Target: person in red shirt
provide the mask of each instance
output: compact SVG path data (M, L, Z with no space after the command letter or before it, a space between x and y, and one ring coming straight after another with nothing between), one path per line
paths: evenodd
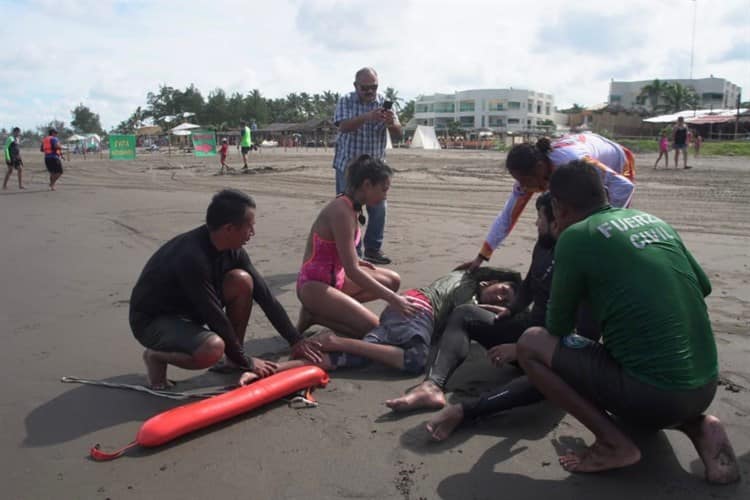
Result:
M226 160L228 152L228 142L226 138L223 138L221 142L221 146L219 151L220 155L220 170L219 174L223 176L225 168L228 172L231 168L227 165Z

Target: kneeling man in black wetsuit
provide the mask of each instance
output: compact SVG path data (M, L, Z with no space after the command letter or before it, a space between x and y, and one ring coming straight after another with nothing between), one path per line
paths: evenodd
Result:
M316 343L303 339L252 263L243 247L254 234L256 204L253 198L237 190L223 190L214 196L207 210L206 224L174 238L165 244L149 259L133 290L130 303L130 324L135 337L146 349L143 355L151 388L162 389L168 385L166 371L169 364L186 369L204 369L215 364L226 354L228 367L251 371L262 378L277 371L276 363L246 356L242 345L254 300L260 305L274 327L292 346L292 356L306 358L313 362L321 362L320 353Z

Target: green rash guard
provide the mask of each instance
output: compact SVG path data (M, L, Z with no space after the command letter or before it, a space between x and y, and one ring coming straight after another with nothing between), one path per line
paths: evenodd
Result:
M251 147L252 145L251 134L251 129L247 126L243 128L240 145L242 147Z
M433 339L441 333L449 316L456 307L469 303L478 304L477 297L480 281L494 281L511 282L519 285L522 277L517 272L500 268L483 267L470 274L463 271L454 271L437 279L429 285L418 289L428 298L433 309L434 326Z
M718 371L717 351L704 299L711 291L710 282L673 228L655 216L633 209L617 209L607 206L568 228L561 235L555 248L555 267L546 324L550 333L557 336L567 335L573 330L578 304L583 301L589 303L595 318L602 327L603 344L612 357L632 376L643 382L664 390L680 390L698 388L716 378Z

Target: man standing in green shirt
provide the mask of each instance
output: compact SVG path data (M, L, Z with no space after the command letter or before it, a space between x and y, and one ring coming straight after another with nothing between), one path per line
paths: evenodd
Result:
M248 170L247 156L252 146L251 130L246 121L241 121L242 130L241 133L241 139L239 145L241 151L243 162L243 170Z
M7 184L11 176L14 169L17 171L19 189L25 189L22 182L22 170L23 164L20 153L20 149L18 143L18 137L20 134L20 127L14 127L11 133L7 138L4 147L4 154L6 165L8 169L5 176L2 189L7 190Z
M708 482L727 483L740 479L735 454L720 420L704 413L715 396L718 372L717 353L704 298L712 290L709 281L674 229L657 217L636 210L611 208L598 173L586 162L574 161L555 170L548 183L560 235L555 250L555 267L545 328L538 327L527 330L518 343L518 359L533 384L549 399L576 417L597 437L595 443L582 453L570 451L559 459L562 466L571 472L594 472L628 466L640 461L641 451L607 414L613 415L626 422L654 429L677 428L690 438L704 463ZM572 334L578 307L585 301L602 327L602 345Z

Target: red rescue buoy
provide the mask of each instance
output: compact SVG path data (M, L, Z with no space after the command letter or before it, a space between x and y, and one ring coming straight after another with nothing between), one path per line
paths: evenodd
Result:
M313 387L324 387L330 379L325 371L316 366L309 365L290 369L270 376L248 385L211 398L171 409L155 416L143 423L134 442L121 449L111 453L107 453L101 450L98 444L90 450L90 457L98 461L110 460L119 457L128 449L138 445L146 447L159 446L178 437L257 408L300 390Z

